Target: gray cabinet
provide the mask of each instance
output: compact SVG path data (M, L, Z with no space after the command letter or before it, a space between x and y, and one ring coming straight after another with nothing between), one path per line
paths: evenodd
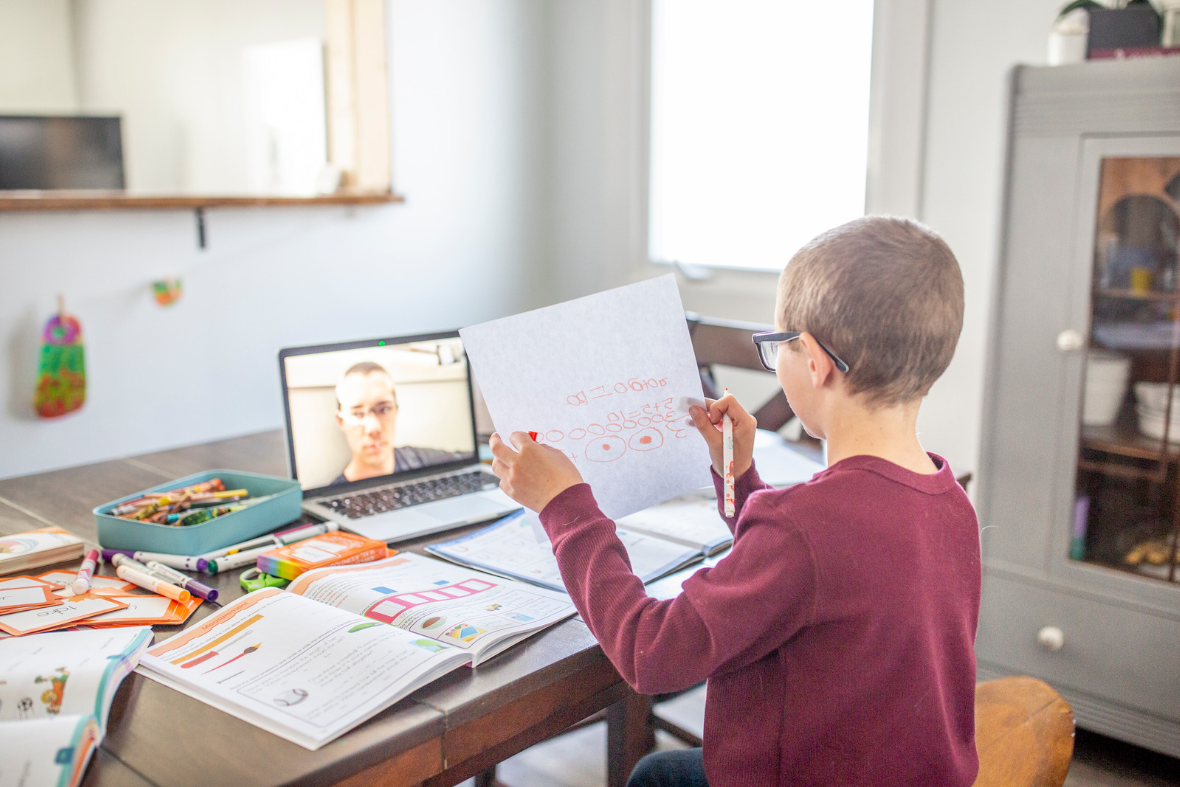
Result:
M1011 82L1001 250L994 293L978 497L984 564L983 600L976 649L981 680L1008 674L1030 674L1048 681L1074 706L1080 726L1180 757L1180 359L1180 57L1013 69Z

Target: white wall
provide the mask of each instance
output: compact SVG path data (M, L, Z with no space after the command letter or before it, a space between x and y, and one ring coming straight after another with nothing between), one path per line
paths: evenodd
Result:
M282 423L276 353L283 346L450 328L536 306L540 302L546 194L547 0L507 0L473 3L460 0L392 0L391 58L395 188L407 197L406 204L380 207L214 210L208 212L209 249L197 250L193 214L184 211L0 214L0 478L277 427ZM31 410L41 326L52 310L57 291L82 322L87 353L88 401L82 411L54 421L37 421ZM185 280L181 301L168 309L155 305L149 289L153 278L177 274Z
M878 0L875 33L892 35L884 64L875 56L874 93L883 97L876 110L882 131L873 140L882 164L870 184L870 207L919 218L944 235L962 264L966 289L965 326L954 361L923 405L919 426L924 446L947 457L958 473L978 467L983 380L992 282L996 262L1005 115L1006 71L1015 63L1043 63L1048 30L1061 3L1053 0L999 0L978 5L955 0ZM644 3L619 0L566 0L554 14L554 262L553 301L668 271L645 263L645 138ZM722 271L706 281L680 281L684 307L707 315L755 322L772 322L776 274ZM913 51L928 44L926 58Z
M156 0L73 0L76 55L80 109L93 114L122 114L127 187L135 192L242 193L250 190L243 51L247 45L308 38L325 39L325 14L323 0L186 0L161 3Z
M76 111L77 103L70 21L70 0L0 0L0 113L61 113Z
M996 0L982 5L950 0L932 0L925 152L920 218L944 236L957 256L964 275L966 302L963 332L952 365L930 393L919 420L920 433L931 450L942 450L956 469L978 468L985 368L993 284L997 263L1006 127L1007 73L1014 64L1045 64L1047 33L1062 3L1051 0Z

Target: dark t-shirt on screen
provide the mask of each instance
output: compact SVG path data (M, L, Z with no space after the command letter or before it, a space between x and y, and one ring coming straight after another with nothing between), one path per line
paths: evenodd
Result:
M448 462L458 461L471 458L470 453L444 451L440 449L408 446L394 448L394 472L399 472L424 468ZM332 485L349 483L343 472L332 481Z

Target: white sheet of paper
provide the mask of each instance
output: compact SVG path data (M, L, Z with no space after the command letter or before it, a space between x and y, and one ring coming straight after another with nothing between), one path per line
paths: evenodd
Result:
M682 397L703 398L699 374L674 276L668 275L460 330L465 348L496 429L506 440L511 431L539 432L538 441L555 446L571 457L605 513L612 518L625 516L688 491L711 485L707 444L679 407Z
M757 429L753 450L753 456L759 477L769 485L781 488L809 481L815 474L825 469L824 465L811 459L789 445L786 440L776 433Z

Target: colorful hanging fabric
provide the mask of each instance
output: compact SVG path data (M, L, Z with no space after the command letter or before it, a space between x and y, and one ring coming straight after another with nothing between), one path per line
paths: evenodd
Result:
M177 278L154 281L152 285L154 297L158 305L163 306L169 306L175 303L180 298L182 291L181 279Z
M79 322L59 309L59 313L48 320L43 331L43 342L41 350L37 386L34 396L34 406L38 415L43 418L54 418L78 410L85 401L86 378L81 330Z

